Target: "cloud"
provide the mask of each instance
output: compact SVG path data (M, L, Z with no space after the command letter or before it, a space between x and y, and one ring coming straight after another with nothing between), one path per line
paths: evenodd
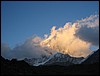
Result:
M94 15L96 16L90 16L89 18L81 20L80 22L79 20L79 25L77 25L81 27L76 31L76 32L75 36L79 37L79 38L92 44L93 45L98 46L99 44L99 19L98 15Z
M10 57L8 55L11 50L11 49L8 44L4 43L2 43L1 46L1 55L6 58Z
M5 52L5 56L3 53L2 54L4 57L7 56L9 56L7 58L9 59L16 58L20 60L24 59L25 58L38 58L42 56L40 55L44 55L48 56L52 54L50 53L54 53L56 52L46 47L41 47L39 44L39 43L42 39L40 37L36 36L33 38L33 37L26 40L23 44L19 45L18 44L15 48L11 49L10 50L7 54L7 51L9 47L7 46L8 47L4 47L6 46L2 47L1 51L2 49L2 52L6 51ZM5 50L3 50L4 48Z
M66 54L68 54L74 57L85 57L89 55L92 51L90 50L90 46L93 45L98 46L99 44L99 16L97 15L92 15L89 17L85 18L81 20L78 20L74 23L69 22L64 25L64 27L59 27L61 28L56 29L56 26L53 26L51 30L51 32L49 36L46 33L44 36L45 38L43 39L39 37L36 35L32 36L32 37L27 39L24 43L16 46L15 48L11 49L8 44L1 44L1 55L6 58L10 59L15 58L19 59L30 58L38 58L42 56L40 55L46 55L48 56L56 52L60 52Z
M48 34L44 34L44 37L45 39L48 38Z
M79 20L74 23L69 22L64 25L64 27L61 27L56 30L56 26L54 26L52 27L50 36L46 39L41 42L40 45L44 47L44 46L48 46L50 48L59 52L65 53L75 57L83 57L81 56L85 57L89 55L92 51L89 49L91 45L98 45L98 43L99 37L98 39L99 30L98 32L99 22L98 15L93 15L91 16L81 20Z

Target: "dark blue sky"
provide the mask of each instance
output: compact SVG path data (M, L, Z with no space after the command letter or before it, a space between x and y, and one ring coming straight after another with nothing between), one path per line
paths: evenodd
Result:
M39 1L21 1L8 1L10 2L5 1L3 2L2 0L1 5L1 39L3 43L7 43L10 44L10 47L14 47L15 45L20 43L22 42L33 35L34 34L39 35L37 36L43 37L44 34L49 34L50 32L50 30L54 25L58 27L57 28L64 26L64 24L70 21L71 22L73 22L79 19L81 19L97 13L98 13L99 9L99 2L97 1L80 1L64 1L66 2L58 1L49 1L51 2L47 1L48 2L43 1L39 2Z

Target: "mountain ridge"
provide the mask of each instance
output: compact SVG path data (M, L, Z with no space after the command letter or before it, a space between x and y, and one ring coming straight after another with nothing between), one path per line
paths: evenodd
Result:
M72 65L72 64L79 64L80 61L84 59L83 57L72 57L70 55L67 54L62 54L63 53L58 52L48 57L47 56L44 56L44 58L43 57L42 58L35 59L33 58L33 59L24 59L27 63L29 63L30 65L33 65L33 66L39 66L39 65L53 65L53 64L58 64L58 65L61 65L60 63L64 63L64 65L63 66L67 66L71 64ZM67 65L67 64L69 64ZM41 62L40 61L41 61ZM40 62L40 63L39 63Z
M2 58L1 56L1 74L2 76L5 75L99 75L99 63L85 64L76 64L68 66L53 65L43 66L44 65L38 66L32 66L27 63L26 62L22 60L23 61L17 61L16 59L10 60L12 61Z

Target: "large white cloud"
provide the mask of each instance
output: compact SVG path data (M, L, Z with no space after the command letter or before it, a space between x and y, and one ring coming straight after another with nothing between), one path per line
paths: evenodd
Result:
M78 57L82 56L84 57L88 56L91 52L91 50L89 49L91 45L98 45L99 39L99 16L97 15L91 15L91 16L81 20L79 20L74 23L69 22L64 25L64 27L60 27L60 28L56 30L56 26L54 26L52 27L50 36L46 39L44 40L40 43L42 47L43 46L48 46L48 47L60 52L70 54L72 56Z
M69 22L64 25L64 27L61 27L56 30L56 26L53 26L51 30L51 32L49 36L47 34L43 35L46 37L43 39L42 39L39 37L35 35L28 39L22 44L16 46L16 47L12 49L7 45L9 44L1 44L1 55L6 58L12 59L13 58L21 59L28 58L34 58L32 57L37 58L42 56L40 55L50 55L56 52L56 51L59 52L68 54L75 57L85 57L89 55L92 51L89 49L91 45L93 45L98 46L99 44L99 16L97 15L92 15L92 16L85 18L81 20L78 20L74 23Z

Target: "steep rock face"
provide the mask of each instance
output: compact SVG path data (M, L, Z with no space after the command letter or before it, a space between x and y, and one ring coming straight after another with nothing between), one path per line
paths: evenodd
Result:
M99 63L99 49L96 51L85 60L82 64L90 64L95 63Z

